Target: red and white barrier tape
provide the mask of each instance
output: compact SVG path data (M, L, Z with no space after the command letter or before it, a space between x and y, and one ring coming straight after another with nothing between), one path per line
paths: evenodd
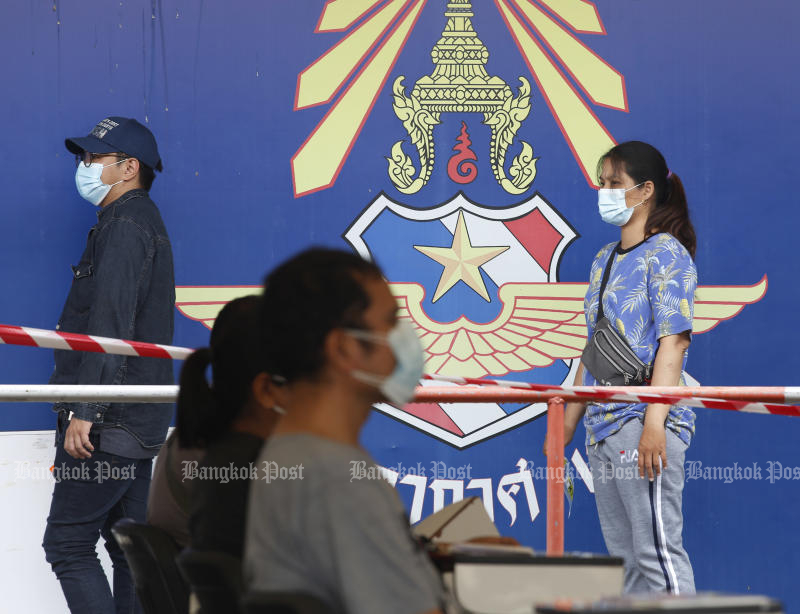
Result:
M702 397L710 399L721 399L766 402L781 404L800 404L800 387L766 387L744 386L721 387L711 386L666 386L604 387L574 386L566 387L515 381L483 379L424 374L422 379L464 385L496 386L506 388L537 391L563 396L564 391L574 392L577 398L581 397L610 398L608 395L633 393L639 395L643 390L652 395Z
M800 409L790 404L800 402L800 387L619 387L557 386L520 382L434 375L425 374L423 379L462 385L496 387L496 392L472 388L444 388L434 391L420 386L415 401L460 402L468 400L490 402L529 402L542 401L558 395L566 400L596 400L610 402L666 403L708 408L760 413L800 416ZM0 325L0 343L66 350L73 350L158 358L186 359L194 350L188 348L16 326Z
M768 403L779 406L791 406L800 403L800 387L723 387L701 386L694 387L682 386L665 387L641 386L626 387L600 386L558 386L534 383L446 376L425 374L422 379L464 385L495 386L503 388L541 392L548 396L561 396L570 400L601 400L611 402L643 402L658 403L657 397L673 403L693 398L702 400L707 404L694 406L724 409L740 409L737 407L715 407L715 400L740 401L745 404Z
M134 356L176 359L186 359L194 350L180 347L71 333L16 326L0 325L0 343L63 350L74 350Z
M603 387L564 387L548 386L544 391L521 388L509 388L498 386L473 386L425 387L417 387L414 402L443 403L469 402L474 403L530 403L545 402L557 396L567 402L574 401L597 401L607 403L660 403L693 407L729 410L750 413L774 414L800 417L800 407L792 405L754 401L743 401L689 396L681 388L679 393L669 395L646 392L647 388L637 387L619 387L610 392ZM701 386L694 390L704 391Z
M557 386L533 383L445 376L424 374L423 379L465 385L489 386L538 393L534 395L519 394L515 397L510 392L503 395L507 402L534 402L557 396L569 401L598 401L612 403L626 402L643 403L662 403L695 407L781 415L800 416L800 408L790 404L800 402L800 387L653 387ZM481 400L488 402L488 396L479 394L471 396L474 402Z

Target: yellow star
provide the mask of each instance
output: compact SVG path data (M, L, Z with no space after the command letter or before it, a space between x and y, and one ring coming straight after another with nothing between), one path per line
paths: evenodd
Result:
M442 265L444 268L432 301L435 302L455 285L459 281L463 281L478 294L487 301L491 301L484 283L479 268L500 254L508 250L510 246L488 247L476 247L471 245L462 210L460 211L451 247L414 246L415 249Z

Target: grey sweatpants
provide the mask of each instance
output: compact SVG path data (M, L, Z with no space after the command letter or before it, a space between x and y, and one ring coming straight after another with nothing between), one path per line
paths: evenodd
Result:
M682 543L682 494L684 482L684 454L688 446L670 429L666 430L667 466L652 483L647 477L640 478L638 472L638 448L643 426L637 418L627 422L621 430L588 449L600 522L605 542L610 555L623 558L625 562L624 593L667 592L678 594L694 594L694 581L692 567Z

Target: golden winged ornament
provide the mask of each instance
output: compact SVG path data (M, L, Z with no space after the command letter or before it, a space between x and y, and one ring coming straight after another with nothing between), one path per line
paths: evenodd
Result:
M398 302L400 317L410 319L420 336L426 356L426 373L466 377L499 376L548 366L557 360L568 360L580 357L586 341L586 330L583 301L589 283L506 283L499 288L498 297L503 306L498 318L488 323L475 323L463 317L448 323L437 322L429 318L423 309L424 289L420 284L394 282L389 284ZM766 275L758 282L749 286L699 286L695 296L693 334L705 333L723 321L735 317L747 305L759 301L767 291L767 279ZM261 286L178 286L176 290L176 306L182 314L211 328L217 314L227 302L237 297L260 292Z

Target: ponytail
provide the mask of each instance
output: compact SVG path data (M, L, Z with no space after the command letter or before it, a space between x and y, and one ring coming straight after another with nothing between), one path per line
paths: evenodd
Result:
M185 361L180 376L180 384L177 402L176 421L176 428L179 446L183 448L202 448L206 446L218 413L214 395L206 379L206 371L211 363L212 354L210 348L201 348L192 353Z
M666 189L660 200L656 190L656 203L649 213L645 228L645 236L649 237L658 232L665 232L670 234L678 240L687 250L694 259L696 251L696 234L690 219L687 200L684 188L680 179L675 173L669 172L666 182Z
M249 398L251 382L261 370L262 361L254 332L260 297L248 296L232 300L219 312L210 336L210 347L196 350L185 360L180 377L180 386L177 402L176 428L179 445L184 448L204 448L227 433ZM209 385L205 374L210 365L213 384Z

